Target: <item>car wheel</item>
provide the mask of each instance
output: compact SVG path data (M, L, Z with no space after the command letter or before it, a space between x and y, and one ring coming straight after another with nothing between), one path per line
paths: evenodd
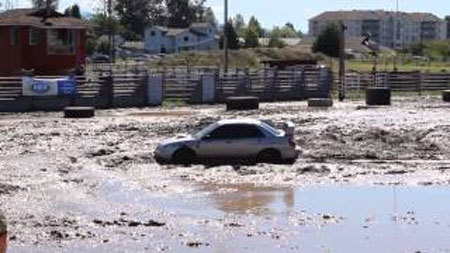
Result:
M196 161L196 156L195 152L190 149L186 148L182 148L175 152L172 157L172 161L176 164L190 165Z
M266 149L268 150L264 150L258 154L257 158L257 162L260 163L273 163L277 164L282 162L282 160L281 155L279 151L274 149Z

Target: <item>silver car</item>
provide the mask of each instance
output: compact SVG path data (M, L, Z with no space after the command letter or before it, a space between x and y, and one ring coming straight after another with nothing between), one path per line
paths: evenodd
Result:
M179 136L175 138L166 140L159 144L155 152L155 158L160 163L172 162L178 164L189 164L199 160L206 159L250 158L262 163L270 163L291 162L295 161L299 154L299 152L294 141L294 125L290 122L284 123L284 130L279 130L264 122L259 120L247 119L236 119L234 120L222 120L212 124L200 131L192 135Z

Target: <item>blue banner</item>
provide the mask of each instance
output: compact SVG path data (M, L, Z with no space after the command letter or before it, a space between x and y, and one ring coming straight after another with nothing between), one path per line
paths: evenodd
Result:
M73 96L77 94L77 91L76 80L70 78L68 79L63 80L59 80L57 81L58 91L58 95L61 96Z

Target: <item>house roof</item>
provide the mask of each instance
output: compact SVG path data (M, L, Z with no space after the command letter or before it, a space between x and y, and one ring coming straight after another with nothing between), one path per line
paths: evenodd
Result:
M349 11L330 11L324 12L310 19L312 21L338 20L380 20L395 15L395 12L386 11L380 10L351 10ZM440 18L430 13L409 13L401 12L400 15L405 18L408 18L412 20L417 22L434 21L440 21Z
M14 9L0 13L0 26L30 26L40 28L59 28L82 29L86 29L87 25L84 21L76 18L71 17L67 17L60 13L52 10L46 19L46 10L26 9Z
M442 21L440 18L433 14L429 13L407 13L407 16L414 21L420 22L435 21Z
M189 29L182 29L171 28L167 29L167 31L166 36L177 36L185 32L189 32Z
M192 23L190 26L190 28L208 28L212 25L210 23L204 22L195 22L197 23Z

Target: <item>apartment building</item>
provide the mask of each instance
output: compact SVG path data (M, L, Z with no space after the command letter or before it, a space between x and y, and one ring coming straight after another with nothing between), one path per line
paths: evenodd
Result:
M309 20L309 36L317 36L330 23L335 23L342 21L347 27L346 36L351 37L357 37L362 35L367 32L371 32L373 40L384 46L400 49L412 44L429 40L442 40L447 38L447 23L438 17L430 13L418 13L392 12L379 10L373 11L351 10L353 11L331 11L325 12Z

